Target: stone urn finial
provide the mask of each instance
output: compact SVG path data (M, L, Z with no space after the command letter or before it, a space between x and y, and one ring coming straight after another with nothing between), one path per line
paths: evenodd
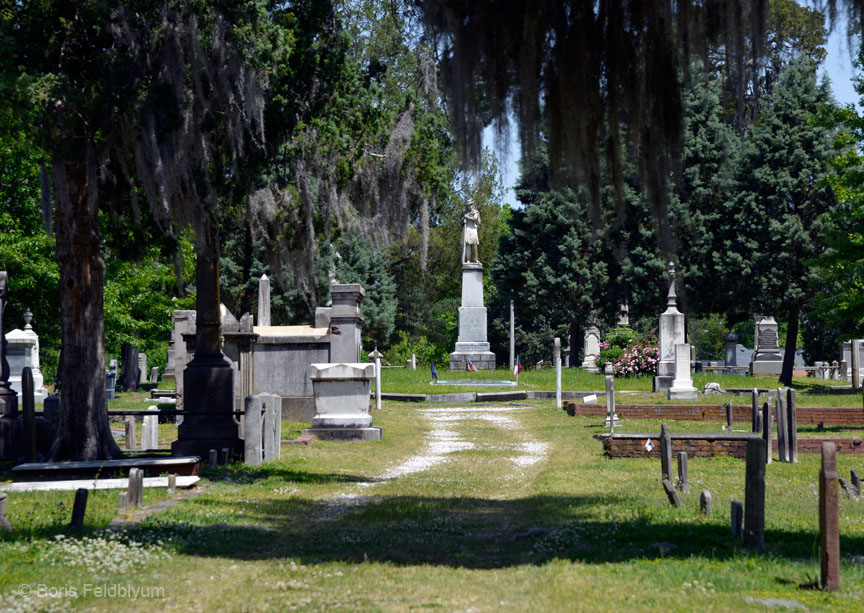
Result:
M668 264L669 284L669 289L667 297L667 305L673 307L677 307L677 298L675 284L675 264L671 260Z
M23 314L24 322L25 320L25 325L24 329L32 329L31 323L33 316L32 312L30 310L28 306Z

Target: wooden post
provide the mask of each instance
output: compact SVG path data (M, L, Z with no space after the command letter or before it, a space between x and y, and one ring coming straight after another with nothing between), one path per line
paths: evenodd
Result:
M838 476L836 466L836 446L833 442L822 441L822 463L819 478L820 493L819 506L820 535L821 573L821 584L823 590L832 591L839 589L839 566L840 558L839 535L839 497Z
M745 487L744 530L743 538L745 546L760 550L764 548L765 481L765 447L762 441L754 437L747 440L747 447Z
M797 436L797 395L795 390L791 388L787 388L787 399L786 403L787 423L788 432L787 443L788 447L787 452L788 462L798 463Z
M88 490L84 488L78 488L76 492L73 506L71 522L69 527L71 532L79 532L83 529L83 524L86 511L86 507L88 495Z
M763 437L766 450L766 464L770 464L772 461L772 431L773 429L771 408L770 403L766 401L763 406Z
M660 445L661 467L662 479L672 481L672 448L671 437L669 433L667 425L665 423L661 423L661 430L659 438Z
M37 444L35 414L34 393L34 385L31 368L25 366L22 371L22 397L25 462L35 462L37 458Z

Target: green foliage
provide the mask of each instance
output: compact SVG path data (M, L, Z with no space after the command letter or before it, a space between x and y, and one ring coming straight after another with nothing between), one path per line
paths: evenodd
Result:
M718 314L708 314L703 316L689 319L688 328L689 342L695 349L696 360L723 360L725 355L724 339L728 331L725 317Z
M446 347L433 345L425 335L418 336L410 335L401 330L398 334L398 341L390 347L385 355L385 362L390 365L403 366L411 359L412 354L416 356L418 363L428 366L433 360L439 367L449 364L449 353Z
M336 245L338 256L336 262L336 277L342 283L359 283L364 287L365 297L361 307L363 318L363 345L371 350L375 346L387 346L394 330L397 306L396 297L396 282L387 269L386 252L382 249L375 246L371 241L356 234L352 234L344 236Z

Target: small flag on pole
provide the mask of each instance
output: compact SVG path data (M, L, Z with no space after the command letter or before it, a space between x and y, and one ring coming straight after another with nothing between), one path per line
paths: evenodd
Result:
M434 381L438 381L438 377L434 362L435 361L430 361L431 373L431 375Z
M473 364L470 359L466 357L466 361L467 365L466 367L467 371L473 372L477 372L477 369Z
M514 366L514 371L513 373L515 378L518 380L519 373L523 370L519 357L517 356L516 362Z

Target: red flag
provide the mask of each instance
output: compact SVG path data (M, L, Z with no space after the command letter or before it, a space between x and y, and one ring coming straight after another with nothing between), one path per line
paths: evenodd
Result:
M467 369L467 371L473 372L477 372L477 369L473 364L470 359L466 357Z

